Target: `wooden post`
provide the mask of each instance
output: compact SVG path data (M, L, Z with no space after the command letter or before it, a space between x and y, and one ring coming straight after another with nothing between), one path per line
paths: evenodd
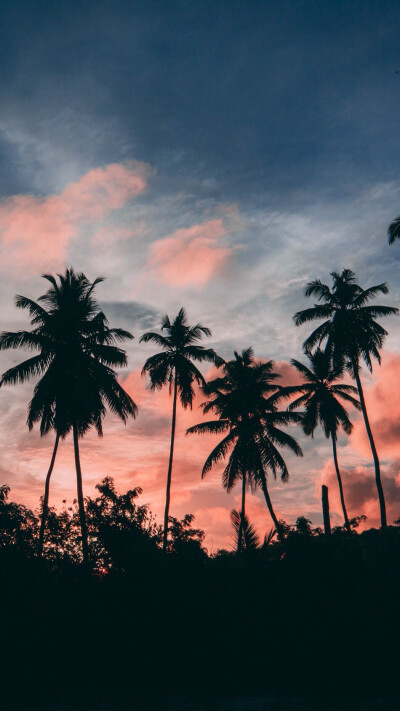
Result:
M328 491L328 487L322 484L322 501L323 517L325 533L326 537L331 535L331 529L329 509Z

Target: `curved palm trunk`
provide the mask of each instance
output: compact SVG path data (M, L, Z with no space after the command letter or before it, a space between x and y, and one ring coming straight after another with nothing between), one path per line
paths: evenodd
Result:
M174 447L176 420L177 392L177 385L176 372L175 370L174 383L173 410L172 413L171 440L169 461L166 490L166 500L164 516L163 546L164 552L167 548L168 532L168 521L169 517L170 495L172 470Z
M242 547L242 542L243 532L245 517L245 506L246 484L246 474L244 472L242 480L242 500L241 507L240 520L238 536L237 553L240 554Z
M333 452L333 456L336 473L338 481L340 496L341 504L346 528L349 533L351 533L351 529L349 521L345 504L344 495L341 477L340 470L339 470L337 454L336 437L332 431L331 435Z
M83 562L85 566L89 563L89 555L86 519L84 505L82 481L82 475L80 463L78 436L77 427L75 423L73 426L73 432L74 450L77 479L77 490L79 514L82 538L82 542Z
M38 553L40 559L43 553L43 547L45 527L48 515L49 489L50 485L50 481L51 475L54 467L59 441L59 434L57 433L50 464L48 472L46 477L44 498L43 501L41 521L39 536L39 546Z
M283 542L284 536L282 528L277 518L272 505L268 490L266 478L264 471L261 476L261 482L262 488L267 505L270 514L276 529L278 537L280 542Z
M381 528L384 529L387 527L387 521L385 499L381 479L380 464L371 429L367 412L361 381L360 379L358 365L353 363L353 368L358 391L362 411L365 425L375 466L375 476L380 508Z

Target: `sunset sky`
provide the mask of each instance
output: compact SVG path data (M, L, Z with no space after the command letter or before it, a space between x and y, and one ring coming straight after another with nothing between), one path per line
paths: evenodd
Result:
M379 302L400 306L400 243L387 246L386 227L400 212L400 3L386 0L196 0L65 1L6 0L1 3L0 170L0 251L1 329L12 330L28 326L27 314L14 309L15 293L37 298L47 287L40 274L60 271L71 265L91 278L106 276L96 294L112 325L131 329L136 339L128 346L129 366L120 379L139 406L139 417L125 426L107 414L103 440L91 432L80 445L85 491L92 496L95 484L107 475L114 476L119 490L142 486L141 503L148 502L161 523L169 448L171 401L167 392L152 393L139 371L154 347L138 343L143 331L157 329L164 312L173 317L183 305L191 323L200 321L213 331L205 343L225 358L251 345L260 359L274 359L287 382L296 382L287 361L302 358L301 344L311 329L293 327L293 312L312 304L302 296L306 282L317 277L330 283L330 271L352 268L364 287L387 280L391 292ZM229 511L241 501L239 488L229 495L222 489L220 468L200 479L202 465L215 439L183 436L187 427L201 420L198 397L192 412L179 410L170 514L195 513L195 524L205 529L208 551L231 545ZM11 499L37 507L53 446L52 434L42 439L24 425L33 385L0 390L0 482L11 486ZM381 458L389 522L400 516L400 320L393 317L383 323L390 333L385 346L382 367L363 374L372 424ZM317 524L321 523L320 484L328 483L334 523L342 522L329 441L319 432L310 440L293 428L305 452L302 460L287 456L291 479L286 485L270 480L271 496L279 517L291 522L303 514ZM354 435L340 439L339 455L350 515L367 514L369 526L379 523L372 462L360 416L353 413ZM71 438L63 442L52 479L51 504L75 496L75 476ZM248 495L248 513L261 535L272 527L262 494ZM28 356L17 351L0 354L1 370Z

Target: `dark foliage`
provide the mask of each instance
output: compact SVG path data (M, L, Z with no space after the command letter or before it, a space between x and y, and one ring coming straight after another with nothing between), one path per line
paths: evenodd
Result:
M253 550L250 556L221 551L210 558L202 547L203 532L192 529L192 516L170 521L170 552L161 551L160 531L147 508L138 504L138 489L118 495L110 478L98 486L99 496L86 500L91 551L100 557L94 573L79 565L79 528L75 507L50 514L51 524L46 540L46 557L40 561L34 554L38 519L25 508L9 502L3 488L0 504L0 584L2 611L2 708L73 709L85 700L85 708L100 708L108 698L112 708L170 708L154 701L156 696L188 695L205 699L211 694L226 696L288 695L351 698L384 697L395 691L397 659L390 644L400 633L396 596L392 594L400 584L400 529L392 526L383 531L371 530L349 536L339 526L328 539L306 519L300 517L294 526L286 526L284 543L271 541ZM167 640L168 655L160 654ZM340 687L332 682L340 677Z

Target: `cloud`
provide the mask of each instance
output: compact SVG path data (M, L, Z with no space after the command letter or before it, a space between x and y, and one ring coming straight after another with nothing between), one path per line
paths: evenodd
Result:
M227 246L221 246L220 241L227 233L227 229L222 218L216 218L185 229L180 229L165 237L154 242L149 249L148 266L155 270L157 277L163 281L173 286L193 287L201 287L211 280L214 276L222 271L232 253L232 249Z
M380 527L380 516L378 498L373 467L359 465L354 467L341 467L341 471L346 507L350 518L363 514L367 516L367 521L364 527ZM388 523L391 523L400 516L400 460L382 469L382 484L386 501ZM333 462L328 460L321 472L321 480L317 483L318 490L315 494L320 496L320 483L328 485L330 506L331 510L336 514L334 524L342 523L342 512L339 495L338 484Z
M112 324L131 330L132 328L145 330L158 328L158 323L160 319L158 311L143 303L132 301L127 302L109 301L100 301L101 307Z
M63 265L67 258L68 246L78 235L81 228L101 221L112 211L122 207L129 199L142 193L146 186L146 168L141 164L112 164L91 170L76 182L68 184L59 195L52 195L45 197L30 195L17 195L4 200L0 205L0 252L3 269L22 268L31 272L47 269L54 270ZM119 233L119 238L127 237L125 233Z
M367 409L372 431L378 452L381 457L400 457L400 400L396 391L400 380L400 355L386 353L383 358L381 367L374 370L375 380L371 386L364 386ZM361 453L366 456L372 456L362 416L360 413L354 424L354 429L351 439L352 445Z
M276 372L280 375L280 379L276 382L281 386L288 386L299 385L302 381L301 375L299 373L293 365L287 361L283 360L281 361L275 361L273 371Z
M119 242L127 240L134 236L134 231L128 228L107 225L99 228L93 235L91 239L91 245L97 248L106 249L115 248L115 245Z

